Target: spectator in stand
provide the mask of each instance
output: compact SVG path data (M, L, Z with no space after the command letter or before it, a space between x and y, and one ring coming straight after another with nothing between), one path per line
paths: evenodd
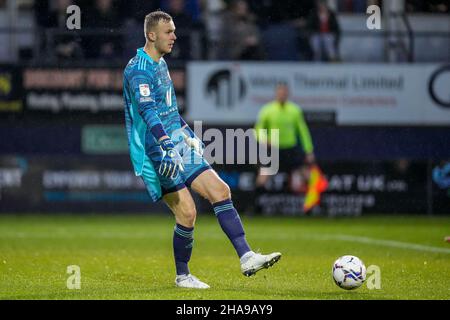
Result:
M118 0L119 11L122 21L127 22L134 22L139 24L139 28L142 28L142 21L144 21L145 17L148 13L158 9L160 5L158 0ZM145 38L143 34L140 41ZM133 50L133 54L135 54L135 50Z
M250 10L256 15L256 22L261 28L265 28L269 24L289 22L295 25L299 23L302 24L302 20L306 20L311 11L314 7L314 0L293 1L259 0L246 0ZM226 4L232 3L232 0L225 0Z
M364 13L366 12L367 8L370 4L370 1L364 0L338 0L337 5L339 13L340 12Z
M406 0L406 12L418 12L441 13L450 13L450 5L448 0L445 1L441 0L417 1L419 0Z
M56 0L52 1L38 1L34 3L35 11L34 9L37 24L43 32L52 32L53 36L53 43L46 43L46 36L44 33L41 39L42 41L41 45L47 53L45 56L51 59L55 58L59 60L76 59L83 58L83 53L81 44L81 40L77 35L69 34L66 25L67 15L66 11L67 7L75 3L71 0ZM49 44L49 48L45 46Z
M307 24L307 18L311 13L315 4L315 0L292 1L258 0L248 0L249 7L257 16L257 22L262 32L267 53L267 58L271 59L292 60L312 60L312 53L306 28ZM275 52L279 43L288 43L288 49L285 54ZM274 34L277 39L275 44L271 43ZM267 42L266 38L270 39Z
M96 0L94 3L94 7L87 12L83 21L85 26L88 28L94 28L101 32L97 35L89 36L85 37L85 51L88 58L103 59L114 59L120 57L122 38L120 33L116 32L121 26L121 20L119 14L118 9L113 0Z
M261 44L261 39L260 32L255 22L256 17L249 10L247 2L243 0L233 0L228 9L224 14L223 23L221 34L219 47L220 49L219 59L246 60L260 60L264 58L264 53Z
M193 51L191 46L192 42L192 36L194 35L194 31L198 31L201 33L204 29L203 24L198 20L197 22L193 20L192 15L188 13L187 8L188 3L184 0L167 0L167 7L167 13L172 16L173 20L176 24L177 30L177 41L175 47L174 47L170 56L173 59L188 60L192 58ZM203 50L207 50L204 47Z
M338 45L340 37L340 28L336 16L333 11L329 8L324 0L318 0L316 4L316 9L314 10L309 18L309 30L312 32L310 40L314 55L314 61L332 61L334 62L339 60L338 51Z
M199 0L183 0L182 3L182 7L181 7L183 12L190 17L191 21L196 22L200 19L201 11L201 6ZM161 10L166 11L166 12L172 10L173 5L172 0L160 0L160 6Z
M167 0L167 5L166 12L172 16L173 20L176 24L177 30L177 40L176 44L172 50L170 57L174 59L190 59L191 52L190 43L190 32L193 28L193 21L190 15L185 12L185 0Z
M123 23L122 27L123 33L127 35L123 40L121 44L122 48L122 57L123 61L128 61L129 57L136 55L136 48L140 47L142 42L145 41L145 37L142 31L142 22L147 14L156 10L159 8L159 1L154 1L148 0L144 1L140 0L117 0L118 2L119 12L120 18Z
M218 59L220 50L220 43L221 31L224 23L223 18L226 7L224 1L220 0L200 0L201 10L201 18L204 23L205 33L206 42L208 46L207 50L205 50L205 54L208 59L214 60Z

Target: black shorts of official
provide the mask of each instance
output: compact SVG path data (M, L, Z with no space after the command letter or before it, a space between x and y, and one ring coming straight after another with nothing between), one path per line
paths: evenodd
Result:
M288 173L298 169L304 164L304 158L305 156L303 152L300 147L296 146L296 147L284 149L279 149L279 171ZM269 167L272 165L270 163L266 165L261 165L262 168Z

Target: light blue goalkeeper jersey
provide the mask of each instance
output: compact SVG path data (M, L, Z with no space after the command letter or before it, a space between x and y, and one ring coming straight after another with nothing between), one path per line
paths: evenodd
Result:
M149 152L151 148L158 144L156 139L152 134L150 129L157 124L161 124L170 137L175 130L180 129L180 117L172 81L170 77L167 65L162 57L159 62L153 61L151 57L141 48L137 50L137 55L129 61L124 71L123 84L123 93L125 105L125 118L130 154L135 173L138 176L142 175L144 164L148 163L152 165L148 157Z

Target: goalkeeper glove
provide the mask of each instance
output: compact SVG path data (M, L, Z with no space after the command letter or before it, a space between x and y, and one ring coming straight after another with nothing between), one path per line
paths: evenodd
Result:
M205 146L203 142L196 136L192 129L188 126L186 126L183 131L183 136L186 143L189 146L193 149L200 155L202 156L204 151Z
M162 158L159 162L158 170L159 174L165 177L173 179L177 177L179 172L184 170L182 159L178 151L176 150L174 145L170 138L167 138L160 141L160 146L163 152Z

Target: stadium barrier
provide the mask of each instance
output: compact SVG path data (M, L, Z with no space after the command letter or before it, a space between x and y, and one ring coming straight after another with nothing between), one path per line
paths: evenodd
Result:
M128 156L124 155L108 156L26 156L0 156L0 213L21 212L60 212L111 213L130 212L152 213L168 212L162 203L152 204L140 178L134 176ZM312 215L341 216L357 216L371 214L450 214L450 163L400 160L394 161L351 162L347 161L332 162L322 161L321 166L329 182L328 190L323 194L321 206L313 211ZM253 213L255 204L262 206L264 215L280 215L303 216L302 209L305 191L297 177L281 172L271 178L266 191L260 194L255 194L256 165L213 165L218 173L231 188L236 207L244 214ZM196 197L200 212L211 212L209 204L200 198Z

